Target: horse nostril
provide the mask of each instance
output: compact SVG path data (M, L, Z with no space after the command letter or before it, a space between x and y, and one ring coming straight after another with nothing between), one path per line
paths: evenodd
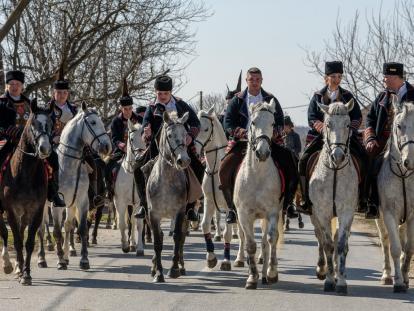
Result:
M408 168L409 164L409 160L407 158L406 161L405 159L403 163L406 168Z
M177 164L180 166L182 166L183 162L181 159L177 159Z

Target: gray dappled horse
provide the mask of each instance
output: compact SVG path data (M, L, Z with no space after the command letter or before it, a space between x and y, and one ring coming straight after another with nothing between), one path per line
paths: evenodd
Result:
M390 258L390 252L393 259L395 272L394 279L394 292L406 292L409 286L409 278L410 264L414 250L414 102L400 104L395 94L392 98L392 103L394 111L394 117L390 139L388 143L384 158L378 177L378 188L381 189L380 194L380 219L377 220L377 226L379 230L384 257L384 261L383 274L381 280L382 284L392 284Z
M17 254L17 262L15 271L22 285L32 285L30 265L31 256L34 249L36 233L42 221L44 207L47 196L47 178L46 165L44 161L51 153L50 137L52 126L51 115L52 111L50 108L44 109L37 107L37 103L35 99L31 103L31 113L22 134L19 142L3 174L0 196L4 209L7 213L8 222L13 233L15 250ZM13 270L7 249L7 243L8 233L2 215L0 215L0 232L4 242L2 254L4 272L10 274ZM24 231L28 226L28 231L26 243L26 257L23 258Z
M184 114L182 118L171 117L166 111L163 115L164 123L161 132L159 143L159 155L150 174L147 184L147 196L150 222L152 227L154 238L154 249L153 266L150 274L154 277L154 282L165 282L161 260L161 254L163 247L163 234L160 223L162 218L175 218L175 223L173 236L174 242L174 247L173 264L168 274L172 278L177 278L185 273L183 254L183 247L188 226L188 221L185 216L185 212L188 201L187 197L188 193L187 179L185 170L190 164L191 160L187 153L186 139L187 131L184 125L188 118L188 112Z
M111 152L111 144L109 136L105 130L104 125L96 111L88 109L85 103L83 102L77 114L67 123L62 132L60 142L57 149L59 162L59 187L66 201L66 219L64 225L65 229L64 250L62 248L63 239L61 228L63 209L53 206L52 211L54 223L54 236L56 241L58 260L57 269L67 269L67 265L69 261L69 239L75 216L79 226L78 231L81 237L82 244L80 266L81 269L89 269L89 264L87 246L88 229L87 226L87 216L89 209L89 200L88 196L89 180L88 174L90 170L89 166L84 160L84 147L90 146L102 159Z

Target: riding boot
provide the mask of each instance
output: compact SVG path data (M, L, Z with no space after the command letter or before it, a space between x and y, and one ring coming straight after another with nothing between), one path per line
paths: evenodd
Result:
M233 224L237 223L237 212L233 202L233 197L231 189L223 188L222 191L227 204L229 210L226 219L226 223L229 224Z
M186 211L187 219L190 221L199 221L199 216L197 212L196 212L194 208L195 206L195 202L191 203L188 203L186 207Z
M304 214L309 215L313 214L312 213L312 204L310 200L309 195L308 183L305 176L300 176L300 187L302 199L302 201L298 207L297 206L297 211Z
M52 177L49 181L48 186L48 201L53 202L54 206L59 207L65 207L66 205L64 201L60 198L59 194L58 171L54 171L52 175Z
M286 186L285 195L283 206L283 210L286 214L288 218L296 218L298 217L298 213L296 211L295 207L293 203L294 194L295 194L293 187L290 184L287 188Z
M148 210L146 197L146 193L145 178L140 168L137 168L134 172L134 178L137 191L140 201L140 208L138 212L134 214L134 217L140 219L144 219L147 214L148 214Z
M367 208L365 216L366 219L375 219L379 218L379 207L378 209L379 203L379 199L378 188L376 178L373 181L371 178L370 185L370 193L367 205Z

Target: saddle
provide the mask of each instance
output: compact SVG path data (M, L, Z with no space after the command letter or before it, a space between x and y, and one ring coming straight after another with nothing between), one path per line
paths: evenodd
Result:
M313 173L317 163L320 155L320 151L318 151L313 154L310 157L307 164L306 169L306 180L309 181ZM356 169L358 177L358 183L361 183L362 179L361 170L359 162L357 158L353 155L351 155L351 158Z

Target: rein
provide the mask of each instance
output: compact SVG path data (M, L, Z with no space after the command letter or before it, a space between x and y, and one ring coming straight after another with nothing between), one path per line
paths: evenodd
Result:
M30 133L31 133L33 137L33 141L31 141L31 146L34 148L35 152L34 153L28 152L22 149L18 144L17 149L17 150L24 154L35 158L39 155L38 151L36 147L40 138L40 137L46 135L49 139L50 135L47 131L44 130L38 131L40 133L36 136L31 123L30 125L29 125L30 129Z
M156 146L158 150L161 157L162 158L172 167L175 167L174 162L173 162L176 155L175 156L175 152L178 148L182 147L186 147L184 143L179 144L174 148L172 147L167 135L165 135L165 139L167 143L172 156L172 160L169 160L163 153L159 147L159 144L155 138L155 140ZM183 126L184 128L184 125L179 123L171 123L164 127L163 128L165 132L170 126L179 125Z
M248 142L252 148L253 151L256 151L259 140L265 140L271 147L271 139L266 135L265 134L254 137L252 129L252 122L249 126L249 131L251 134L251 138ZM270 110L266 108L263 108L254 112L267 112L273 115L275 114Z

